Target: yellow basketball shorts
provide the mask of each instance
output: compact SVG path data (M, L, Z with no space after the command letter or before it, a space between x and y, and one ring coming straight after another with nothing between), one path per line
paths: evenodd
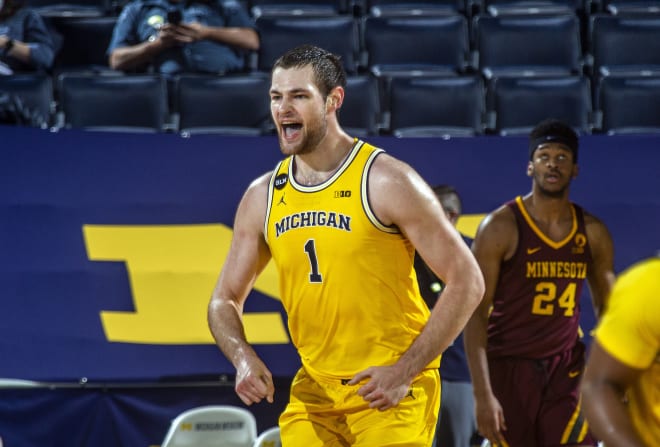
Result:
M369 408L368 403L356 393L361 385L350 386L346 384L347 380L313 377L301 367L292 382L289 403L280 417L279 422L283 447L404 447L431 447L434 436L440 403L440 382L438 369L425 370L413 381L408 393L396 407L383 411Z

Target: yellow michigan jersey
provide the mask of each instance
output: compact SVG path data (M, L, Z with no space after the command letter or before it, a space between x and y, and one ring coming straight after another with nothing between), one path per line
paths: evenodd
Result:
M630 415L637 430L647 446L660 446L660 304L658 297L660 290L660 259L656 258L642 262L630 268L617 280L608 303L607 309L595 333L598 342L609 354L630 367L645 370L637 382L628 392Z
M282 303L287 312L290 333L305 368L315 375L338 379L349 378L366 367L394 364L421 332L429 316L429 310L420 295L413 266L414 248L396 227L384 226L373 213L369 204L367 189L369 169L375 158L383 151L356 139L354 146L338 170L324 183L307 187L296 182L293 173L293 156L279 163L270 180L267 215L265 221L265 237L278 270ZM440 362L437 358L428 368L437 368Z

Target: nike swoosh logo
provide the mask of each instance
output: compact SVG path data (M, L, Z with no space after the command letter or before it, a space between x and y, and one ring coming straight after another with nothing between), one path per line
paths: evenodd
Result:
M538 247L534 248L528 248L527 250L527 254L530 255L535 253L542 249L540 248L542 247Z
M574 378L580 375L580 371L570 371L568 374L569 378Z

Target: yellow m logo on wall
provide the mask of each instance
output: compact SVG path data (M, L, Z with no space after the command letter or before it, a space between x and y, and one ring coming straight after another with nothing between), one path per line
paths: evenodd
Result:
M229 249L232 235L231 229L221 224L201 225L149 226L119 226L83 225L83 235L89 259L93 261L114 261L125 262L134 304L134 311L101 311L100 316L107 340L115 342L157 344L197 344L214 343L206 322L206 309L219 272ZM251 343L264 344L287 344L289 340L281 314L277 312L262 313L244 313L244 321L247 338ZM279 295L277 274L273 265L269 264L255 284L255 289L277 300Z
M218 275L231 244L232 229L221 224L201 225L122 226L106 225L84 225L82 229L88 258L93 261L107 261L124 262L128 273L134 307L134 311L101 311L100 316L107 340L114 342L155 344L210 344L214 343L207 325L206 316L207 305ZM259 344L286 344L290 342L281 314L277 312L244 313L244 322L248 342ZM274 299L279 299L277 272L270 262L255 283L255 290ZM483 215L467 215L460 218L457 227L463 234L473 237Z

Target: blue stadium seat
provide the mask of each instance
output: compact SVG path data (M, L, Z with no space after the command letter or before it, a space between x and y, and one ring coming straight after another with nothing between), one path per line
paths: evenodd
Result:
M344 102L339 112L339 121L346 132L353 136L363 137L368 136L378 135L381 127L381 112L377 79L368 75L360 75L356 76L348 76Z
M143 132L156 132L164 130L168 115L166 81L158 75L106 75L63 73L58 78L60 97L60 106L63 117L63 125L67 128L78 128L92 130Z
M178 130L183 134L218 133L236 135L263 135L269 133L272 128L270 116L270 101L269 97L270 77L262 72L248 75L214 76L180 75L176 82L175 104L179 117Z
M476 49L478 53L478 69L487 79L504 76L553 76L576 75L582 72L582 58L580 26L577 16L573 14L566 15L532 15L510 16L479 16L475 19L476 39Z
M110 8L109 0L27 0L26 5L31 8L35 9L38 13L44 17L100 17L109 12Z
M660 76L652 77L608 77L601 79L598 88L598 106L601 117L600 130L609 134L660 133Z
M553 77L497 78L489 83L487 89L487 108L489 116L488 123L489 131L501 135L526 134L539 122L547 118L561 119L580 133L591 133L593 126L593 110L590 80L584 76Z
M357 74L358 66L357 61L359 53L359 36L357 22L352 16L320 17L271 17L263 16L256 19L256 23L261 39L256 70L270 72L272 65L278 57L291 48L303 44L314 44L341 56L346 71L350 74Z
M602 8L604 12L613 15L635 15L640 14L644 15L649 14L656 14L660 13L660 0L602 0Z
M394 78L391 83L389 121L389 128L392 134L398 137L438 136L471 136L483 133L484 103L484 87L480 76L450 76L448 77L426 77Z
M250 5L250 11L253 17L270 16L333 16L348 12L348 0L317 0L313 1L291 0L251 0Z
M363 8L365 11L365 15L376 17L393 16L418 16L427 17L437 15L443 15L461 13L466 13L467 9L466 2L472 0L411 0L407 1L403 0L365 0Z
M111 71L106 53L114 28L117 18L112 16L94 17L46 17L47 21L62 38L61 49L55 60L54 71L92 71L96 72Z
M54 97L53 84L50 76L43 74L17 74L10 76L0 76L0 92L6 92L15 95L19 97L23 105L29 109L31 113L36 114L45 125L49 125L53 123L55 106Z
M467 20L462 14L426 17L364 17L364 47L367 57L367 66L373 74L380 77L418 74L441 75L464 73L468 65L469 55L469 45Z
M636 16L622 16L596 15L591 18L591 51L593 58L593 71L596 76L608 76L612 75L625 76L660 74L660 15Z
M587 5L590 0L474 0L479 2L478 9L484 14L491 16L530 15L561 15L582 13L587 10Z

